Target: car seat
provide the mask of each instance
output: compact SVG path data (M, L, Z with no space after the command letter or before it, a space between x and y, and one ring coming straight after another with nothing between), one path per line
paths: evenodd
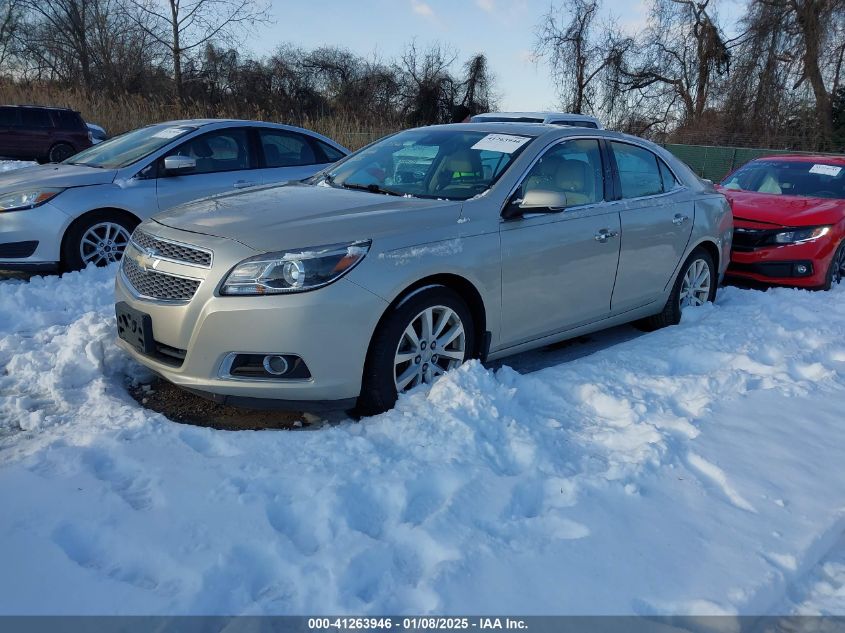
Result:
M566 193L567 199L567 207L595 202L595 191L594 174L587 163L577 160L565 159L560 162L555 177L555 188Z

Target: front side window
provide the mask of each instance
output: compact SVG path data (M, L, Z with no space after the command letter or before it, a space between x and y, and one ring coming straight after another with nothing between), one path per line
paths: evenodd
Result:
M167 154L169 156L185 156L196 159L196 167L190 174L202 174L250 169L251 165L248 136L248 131L244 128L218 130L189 140Z
M580 139L567 141L552 148L538 160L528 173L521 186L521 197L532 190L556 191L566 193L567 207L596 203L603 200L603 192L604 188L601 155L598 141L594 139Z
M622 198L629 199L660 194L664 192L664 183L657 156L650 151L635 145L617 142L610 142L616 161L621 187Z
M346 155L339 150L324 142L317 139L316 141L320 149L326 157L327 161L331 163L336 162L341 159Z
M77 154L64 162L68 164L81 165L110 169L117 169L125 167L143 159L179 138L195 130L195 126L159 124L135 130L95 145Z
M260 129L259 134L264 154L266 167L271 168L312 165L318 163L313 148L305 137L297 133L275 130Z
M428 130L424 129L402 132L377 142L357 152L314 179L313 183L384 193L417 197L465 200L484 192L491 187L532 140L531 136L521 135L440 129Z
M777 195L845 199L845 166L823 161L799 161L757 160L747 164L729 176L722 184L725 189L765 193Z

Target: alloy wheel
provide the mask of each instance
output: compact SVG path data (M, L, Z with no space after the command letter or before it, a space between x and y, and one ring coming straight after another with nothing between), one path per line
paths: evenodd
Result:
M688 306L700 306L707 302L710 297L712 281L710 267L705 259L696 259L690 265L684 275L679 296L679 306L681 310Z
M98 266L119 261L130 239L129 231L121 225L113 222L102 222L92 226L83 234L80 244L80 256L84 265L92 263Z
M418 314L407 326L401 336L394 358L394 382L398 394L423 383L431 383L437 377L458 366L464 361L466 354L466 335L462 321L455 311L445 306L440 305L427 308Z

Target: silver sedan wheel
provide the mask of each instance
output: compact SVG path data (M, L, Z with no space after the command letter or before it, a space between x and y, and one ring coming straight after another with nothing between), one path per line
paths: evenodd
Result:
M710 267L706 261L702 259L697 259L692 262L688 268L683 278L679 300L679 306L681 310L688 306L700 306L709 301L712 281L711 276Z
M83 234L80 246L80 255L84 266L93 263L99 266L119 261L129 241L130 235L126 228L117 223L109 222L102 222L92 226Z
M437 377L458 366L464 361L466 353L466 337L462 321L455 311L445 306L439 305L422 310L405 329L398 344L394 359L394 381L398 394L422 383L430 383Z

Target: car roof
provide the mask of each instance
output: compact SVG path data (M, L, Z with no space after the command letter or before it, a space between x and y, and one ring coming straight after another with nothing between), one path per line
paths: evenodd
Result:
M474 115L470 120L474 122L480 122L490 118L532 119L541 119L545 122L549 122L549 119L559 120L564 119L572 121L592 122L601 125L599 121L596 117L588 115L562 112L542 111L535 111L531 112L491 112Z
M0 105L0 107L18 108L25 109L39 109L60 111L77 112L77 111L71 108L66 107L33 105L29 104L19 105L5 104L7 105Z
M845 155L806 154L780 154L763 156L753 160L781 161L804 162L828 162L845 165Z
M578 137L586 136L607 138L613 140L628 141L647 144L651 147L659 147L652 142L642 138L612 130L572 126L563 126L546 123L504 122L494 122L478 121L480 122L445 124L414 129L452 129L459 131L510 134L533 137L556 137L561 138L569 136Z
M349 150L331 138L309 129L287 124L276 123L263 121L238 119L220 118L200 118L196 119L184 119L158 122L149 125L188 126L199 128L217 125L224 127L228 125L263 127L293 131L303 133L326 142L333 147L341 149L348 154Z

